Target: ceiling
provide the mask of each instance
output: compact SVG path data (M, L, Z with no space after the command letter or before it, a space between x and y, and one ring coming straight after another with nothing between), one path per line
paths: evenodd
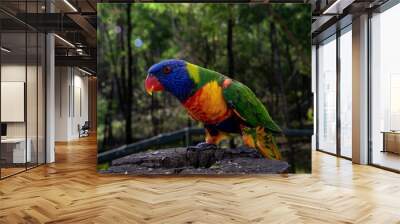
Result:
M96 9L96 3L117 2L130 2L125 0L47 0L47 5L45 0L0 0L0 18L2 31L6 33L14 33L23 32L27 29L31 31L48 32L54 32L59 36L55 38L56 50L56 65L72 65L84 67L92 71L96 72L96 57L97 53L96 44L96 28L97 24ZM388 0L270 0L269 2L288 2L311 3L313 17L312 22L312 35L314 40L323 35L340 20L349 15L353 16L368 9L377 7ZM19 38L13 38L10 34L5 37L15 41L14 45L15 49L24 49L17 46L21 44ZM251 0L251 2L266 2L262 0ZM28 55L33 49L28 48ZM19 50L15 50L15 54L18 54ZM332 28L330 32L335 32ZM21 54L26 54L26 52L21 52Z
M313 17L312 22L312 31L311 29L314 44L331 35L336 32L337 29L340 29L352 23L352 18L359 15L363 13L371 12L385 3L389 0L313 0L311 1Z
M17 58L26 55L25 46L25 32L27 32L28 42L31 38L30 32L37 33L49 32L57 34L55 40L56 65L62 65L77 66L95 73L96 71L96 59L97 53L96 44L96 28L97 24L96 11L96 0L47 0L47 5L45 0L0 0L0 18L3 42L2 45L13 50L7 54L8 58ZM27 51L29 57L33 56L37 50L36 45L28 43Z

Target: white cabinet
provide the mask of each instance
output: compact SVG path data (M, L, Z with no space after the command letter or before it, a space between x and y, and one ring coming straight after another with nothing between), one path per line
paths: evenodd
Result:
M31 162L32 160L32 155L31 151L32 143L31 139L28 138L26 142L24 138L8 138L6 139L2 139L1 142L2 145L7 147L11 147L12 149L12 163L20 163ZM26 152L25 149L25 144L27 143Z

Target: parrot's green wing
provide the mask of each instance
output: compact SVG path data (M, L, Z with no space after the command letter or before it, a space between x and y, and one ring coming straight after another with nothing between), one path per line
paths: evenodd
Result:
M229 106L234 110L236 114L248 124L253 127L261 126L267 129L271 132L278 133L282 132L279 126L273 121L264 105L248 87L241 83L237 81L232 80L229 84L223 87L223 95Z

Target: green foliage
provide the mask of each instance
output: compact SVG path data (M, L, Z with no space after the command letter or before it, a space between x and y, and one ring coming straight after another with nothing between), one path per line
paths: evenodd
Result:
M311 21L310 7L305 4L174 4L149 3L143 4L111 4L103 3L98 5L98 69L99 87L98 108L99 150L103 151L127 143L125 134L127 116L131 116L132 140L135 141L188 126L202 126L196 122L190 120L178 101L166 93L156 94L151 97L146 94L143 83L149 67L162 59L179 58L237 79L252 89L267 108L273 120L283 128L304 128L312 125L312 117L308 112L312 108L311 81L310 25ZM233 64L228 63L227 43L229 20L232 21L232 38ZM132 63L129 67L129 44L132 48ZM128 105L126 95L132 95L132 101ZM130 39L127 35L129 27L132 27ZM233 74L228 74L230 64L233 68ZM131 12L129 22L127 10ZM132 79L129 86L129 75Z

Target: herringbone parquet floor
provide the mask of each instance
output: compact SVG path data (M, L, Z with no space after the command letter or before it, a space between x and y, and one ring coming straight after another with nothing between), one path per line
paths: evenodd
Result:
M154 178L98 175L95 170L96 154L96 143L94 138L87 138L81 141L57 145L57 163L40 167L10 178L0 181L0 223L173 223L343 223L400 223L400 175L368 166L351 165L351 162L318 152L313 153L313 175L213 177L160 177Z

